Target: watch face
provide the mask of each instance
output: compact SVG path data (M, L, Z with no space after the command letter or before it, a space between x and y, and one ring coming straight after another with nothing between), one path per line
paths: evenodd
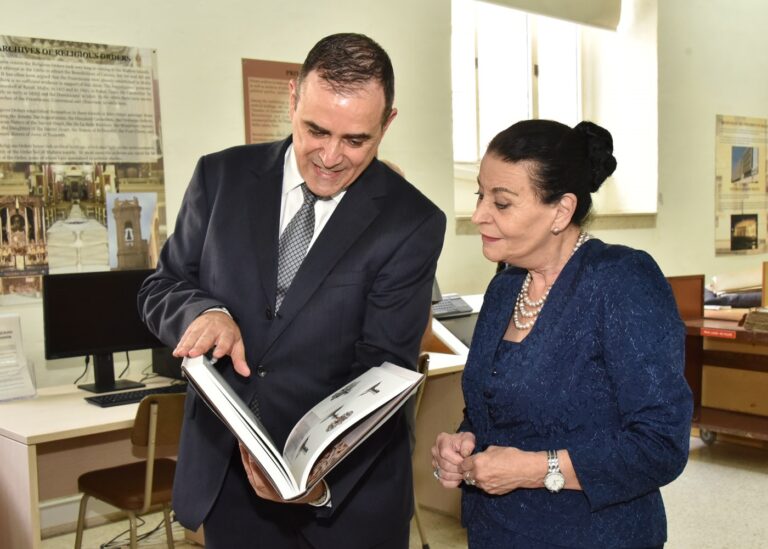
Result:
M565 479L562 473L558 472L549 472L545 477L544 482L545 486L549 491L554 492L558 492L564 487L565 483Z

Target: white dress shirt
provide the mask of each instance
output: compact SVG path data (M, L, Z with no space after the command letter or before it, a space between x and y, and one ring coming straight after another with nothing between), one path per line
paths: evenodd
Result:
M299 171L292 143L286 152L284 164L284 172L281 199L280 232L280 236L291 220L302 206L304 199L303 191L299 188L304 181ZM307 250L312 246L333 212L342 199L346 192L345 190L327 199L320 199L315 202L315 224L313 236Z
M290 221L298 211L303 203L304 197L300 187L304 180L300 174L294 153L292 143L286 151L284 163L284 172L281 196L280 233L281 236ZM308 252L327 222L333 212L347 191L345 190L328 199L320 199L315 202L315 224L313 236L307 248ZM203 312L220 311L232 316L225 307L213 307Z

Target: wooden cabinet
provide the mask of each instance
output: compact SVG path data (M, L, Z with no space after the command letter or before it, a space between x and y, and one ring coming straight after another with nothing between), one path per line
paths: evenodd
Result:
M700 428L702 441L710 443L714 441L718 433L722 433L761 440L768 440L768 333L745 330L737 321L705 319L703 301L704 275L668 277L676 299L680 313L686 325L685 376L693 393L694 407L693 426ZM763 288L764 298L767 291Z

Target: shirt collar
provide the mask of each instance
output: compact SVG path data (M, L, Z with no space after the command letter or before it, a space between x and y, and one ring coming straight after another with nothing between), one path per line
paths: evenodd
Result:
M293 151L293 145L290 144L285 154L282 193L284 195L288 194L289 192L303 183L303 179L299 171L295 155Z

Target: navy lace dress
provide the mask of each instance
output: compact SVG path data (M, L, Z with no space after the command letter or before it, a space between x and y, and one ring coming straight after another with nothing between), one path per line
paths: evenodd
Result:
M691 393L684 379L684 330L670 288L655 262L647 253L590 239L576 252L559 275L533 328L521 344L502 340L526 271L509 269L496 276L487 290L462 380L467 412L461 429L476 434L478 452L489 446L511 446L530 451L567 448L583 491L564 490L554 495L545 489L520 489L497 497L464 485L462 517L472 549L559 547L605 547L638 548L662 546L666 539L666 518L659 488L680 475L687 461L692 406Z

